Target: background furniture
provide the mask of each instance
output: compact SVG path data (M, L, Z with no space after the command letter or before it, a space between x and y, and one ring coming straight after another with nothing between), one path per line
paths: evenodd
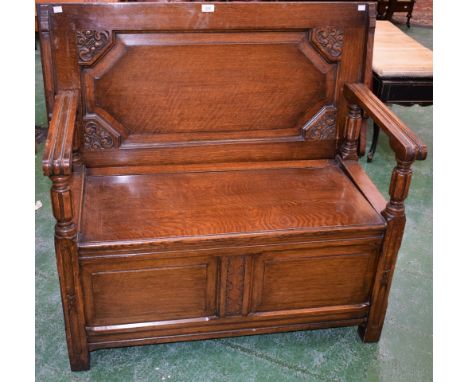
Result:
M39 5L38 12L45 75L53 73L55 91L48 139L44 149L43 171L52 180L51 201L57 223L55 229L56 254L71 369L89 369L89 351L104 348L340 326L358 326L363 342L378 342L383 325L391 282L405 223L404 201L410 187L412 162L426 158L426 146L363 84L370 80L375 4L358 2L276 3L220 3L207 9L198 3L63 4L59 13L49 5ZM393 171L388 204L358 164L358 143L363 111L377 122L388 136L397 161Z
M393 103L406 106L417 104L424 106L431 105L433 101L433 80L432 51L414 40L389 21L377 21L374 44L373 63L373 91L384 103ZM372 143L368 156L368 162L371 162L375 154L379 135L379 126L374 123Z
M378 0L377 13L377 18L381 20L383 19L387 20L391 20L394 13L401 12L407 13L407 21L406 25L410 28L410 20L412 16L413 8L414 8L415 0Z

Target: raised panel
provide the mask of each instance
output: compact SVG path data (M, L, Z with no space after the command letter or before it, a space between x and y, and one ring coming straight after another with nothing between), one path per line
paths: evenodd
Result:
M134 34L118 33L115 37L115 46L91 69L83 68L86 100L86 119L97 115L104 120L116 131L120 131L125 138L122 144L143 144L167 142L272 138L301 137L301 129L322 107L334 103L334 86L337 66L326 61L318 51L310 45L308 32L259 32L249 33L231 32L227 33L146 33Z
M108 325L185 319L212 316L216 314L216 296L217 262L214 258L197 258L169 260L136 261L132 262L90 264L83 266L83 283L87 309L86 314L88 326L103 325Z
M307 250L265 253L256 258L253 286L252 312L306 309L322 307L359 304L368 302L370 290L375 269L376 252L375 248L344 247L346 248L329 248L317 250Z

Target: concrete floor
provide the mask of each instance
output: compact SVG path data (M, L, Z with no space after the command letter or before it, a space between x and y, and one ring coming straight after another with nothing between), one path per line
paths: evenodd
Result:
M408 108L393 106L393 110L427 143L429 151L428 160L415 164L412 186L407 203L408 221L392 288L386 321L381 340L376 344L362 344L355 328L343 328L181 343L96 351L91 354L91 371L72 374L69 370L53 244L53 220L49 196L50 181L41 174L42 145L36 157L36 200L41 200L44 206L36 211L36 375L38 381L279 381L398 381L411 382L432 380L432 127L432 107L415 106ZM389 178L394 164L394 157L389 148L387 138L382 136L374 163L361 162L383 194L387 195ZM39 53L36 51L36 124L46 126ZM427 46L432 48L432 29L411 27L409 34Z

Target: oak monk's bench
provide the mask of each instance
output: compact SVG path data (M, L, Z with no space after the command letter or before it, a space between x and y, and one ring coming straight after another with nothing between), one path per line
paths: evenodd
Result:
M43 170L52 180L51 200L57 224L55 230L56 254L71 369L89 369L89 351L104 348L341 326L357 326L364 342L378 342L384 321L390 287L405 224L404 202L409 190L412 162L426 158L426 146L369 90L376 5L371 2L276 2L266 3L180 3L72 4L39 4L38 13L47 102L52 113L49 134L44 151ZM363 111L372 118L389 137L397 161L391 177L388 203L358 164L358 142Z

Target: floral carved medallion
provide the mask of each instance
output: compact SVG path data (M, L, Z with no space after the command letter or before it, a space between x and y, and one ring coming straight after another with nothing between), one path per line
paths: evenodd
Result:
M110 133L105 129L94 122L89 122L85 125L84 132L84 145L85 149L92 150L106 149L113 148L115 145L114 139Z
M81 63L87 64L92 62L96 58L99 53L103 51L106 46L110 43L110 34L108 31L86 30L77 31L77 43L78 55Z
M304 128L304 136L306 139L318 141L321 140L330 140L335 139L336 133L336 108L331 106L327 106L320 111Z
M311 39L312 41L327 58L332 61L336 61L340 59L344 42L344 33L341 29L334 27L320 27L318 28L314 28L312 32Z

